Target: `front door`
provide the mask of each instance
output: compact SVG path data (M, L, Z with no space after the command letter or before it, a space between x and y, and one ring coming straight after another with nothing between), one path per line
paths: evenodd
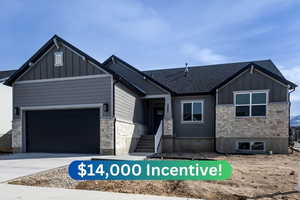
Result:
M154 112L153 121L154 125L153 123L153 134L157 134L156 133L159 127L161 121L163 120L164 116L164 109L162 108L154 108Z

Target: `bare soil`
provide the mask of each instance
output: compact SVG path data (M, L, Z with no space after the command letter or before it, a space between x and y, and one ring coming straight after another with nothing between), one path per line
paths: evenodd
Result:
M227 160L232 164L233 172L231 179L223 181L76 181L71 179L68 175L68 171L67 166L21 178L10 182L12 184L29 185L33 186L52 187L57 187L73 189L81 189L140 194L147 194L167 196L173 196L195 198L202 198L210 200L228 200L259 199L263 200L276 199L300 199L300 194L295 189L297 184L299 153L285 155L233 155L227 156L215 154L209 154L208 157L218 160Z

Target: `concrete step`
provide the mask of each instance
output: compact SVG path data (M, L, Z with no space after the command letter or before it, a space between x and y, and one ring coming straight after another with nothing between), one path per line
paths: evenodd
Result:
M154 135L142 135L139 140L137 145L135 149L135 152L154 152Z
M154 151L154 149L136 149L135 152L136 152L139 153L137 152L149 153L153 153Z

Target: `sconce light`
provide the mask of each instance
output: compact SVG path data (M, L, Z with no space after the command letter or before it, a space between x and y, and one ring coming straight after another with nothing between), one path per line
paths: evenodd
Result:
M14 112L16 116L19 116L20 115L20 111L19 107L14 107Z
M109 110L109 108L108 103L104 103L103 106L103 110L104 112L108 112Z

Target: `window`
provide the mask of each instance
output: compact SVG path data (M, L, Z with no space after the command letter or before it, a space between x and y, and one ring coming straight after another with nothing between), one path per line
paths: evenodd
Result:
M185 122L202 122L203 120L203 101L183 101L182 104L182 121Z
M251 141L241 142L241 141L237 143L237 149L241 151L265 151L265 142L255 141Z
M54 55L54 66L60 67L58 66L63 66L63 52L59 51L57 52L55 52Z
M234 93L235 100L236 114L237 117L241 117L258 116L266 116L267 94L267 92L263 91L264 92L258 91L254 91L250 92L238 92Z

